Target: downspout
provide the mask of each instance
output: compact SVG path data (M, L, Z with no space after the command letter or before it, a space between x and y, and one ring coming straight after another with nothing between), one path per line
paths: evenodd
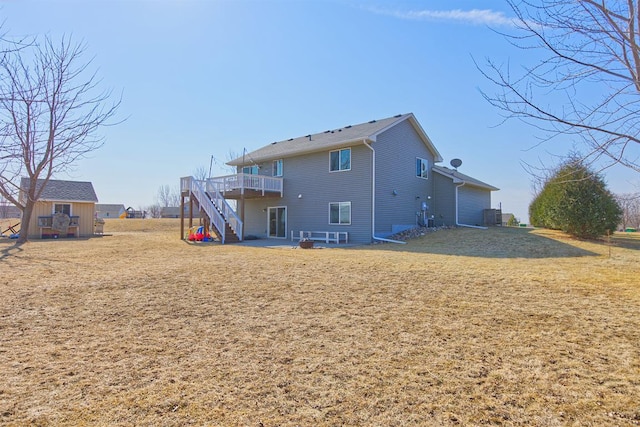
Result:
M373 239L377 241L400 244L405 244L408 242L403 241L390 239L379 237L373 236Z
M379 237L375 236L375 192L376 188L375 184L376 180L376 155L375 151L372 146L367 143L365 138L362 143L372 151L372 210L371 219L372 223L371 234L373 240L388 242L393 243L406 244L406 242Z
M363 144L372 151L372 199L371 222L372 220L371 229L371 235L374 240L375 238L375 201L376 179L376 155L375 151L372 146L367 143L365 138L363 140Z
M456 226L460 227L464 227L480 229L486 230L488 227L479 226L464 224L459 223L459 204L458 200L459 194L458 189L466 184L467 183L463 181L463 182L455 187L455 222Z

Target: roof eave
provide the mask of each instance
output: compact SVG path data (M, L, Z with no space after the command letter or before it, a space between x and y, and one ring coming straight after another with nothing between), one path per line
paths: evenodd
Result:
M39 198L38 201L41 202L55 202L76 203L98 203L98 199L92 200L79 200L69 199L49 198Z
M341 141L334 144L325 145L309 149L306 149L295 152L291 152L285 155L271 156L256 157L252 154L251 158L247 158L243 161L241 157L230 161L224 164L231 166L244 166L253 165L257 163L271 161L303 155L310 154L343 148L360 144L364 141L371 142L374 140L368 138L358 138L350 140Z
M462 177L455 175L446 171L440 170L438 166L434 166L432 170L436 173L451 179L454 184L462 184L480 188L486 189L490 191L499 191L500 189L491 185L484 183L476 181L471 181L467 180Z

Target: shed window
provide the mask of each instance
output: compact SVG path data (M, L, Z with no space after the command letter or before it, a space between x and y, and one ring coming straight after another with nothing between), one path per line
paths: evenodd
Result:
M330 171L343 171L351 169L351 149L347 148L330 152Z
M416 158L416 176L420 178L427 179L428 179L428 161L425 159L420 158Z
M71 205L69 204L54 204L54 214L58 213L62 213L71 216Z
M329 204L329 223L332 225L351 225L351 202L333 202Z

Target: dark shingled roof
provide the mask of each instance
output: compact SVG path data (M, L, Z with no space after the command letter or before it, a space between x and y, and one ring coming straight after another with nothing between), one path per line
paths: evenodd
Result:
M461 173L456 170L453 170L446 167L434 165L433 167L433 171L447 177L451 178L455 184L460 184L464 183L470 185L486 189L492 191L497 191L500 189L484 182L471 177L467 175Z
M355 125L351 125L340 128L272 143L226 163L232 166L241 166L254 163L305 154L348 146L356 143L360 143L364 141L375 142L377 136L391 127L405 120L409 120L414 127L425 144L433 154L436 162L443 161L441 156L412 113L408 113Z
M39 200L44 201L57 201L80 202L99 202L91 182L70 181L58 180L49 180L44 188ZM24 191L29 188L29 178L21 178L21 187ZM38 190L43 185L44 180L37 180L37 186Z

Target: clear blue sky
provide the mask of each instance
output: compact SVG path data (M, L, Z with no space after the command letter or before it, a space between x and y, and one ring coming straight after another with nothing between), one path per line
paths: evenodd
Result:
M191 175L199 167L207 168L214 157L213 175L228 173L223 164L232 152L250 151L272 142L412 111L445 159L443 166L456 157L464 160L460 171L502 189L493 193L492 204L525 220L532 195L531 179L521 163L552 162L550 154L565 155L572 145L569 140L538 146L534 129L515 121L503 124L499 113L482 98L480 90L493 93L494 89L476 69L472 57L482 63L487 57L516 66L530 60L525 52L513 48L489 27L509 31L509 8L503 0L466 1L446 0L419 1L339 0L311 1L198 1L194 0L134 1L56 1L2 0L0 6L5 31L11 36L47 34L55 39L65 34L84 42L105 88L124 93L119 117L128 119L118 126L102 129L106 145L79 163L74 173L55 178L92 181L101 203L120 203L138 208L154 203L160 185L178 186L180 176ZM604 175L612 191L619 193L639 191L639 174L615 167Z

